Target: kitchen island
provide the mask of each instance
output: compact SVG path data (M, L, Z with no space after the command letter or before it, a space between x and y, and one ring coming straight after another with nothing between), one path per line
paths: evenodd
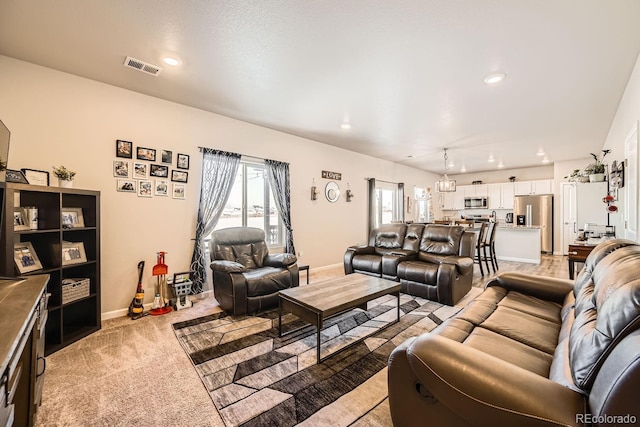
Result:
M495 243L496 257L500 260L522 262L536 264L540 264L541 260L541 230L539 226L528 226L506 225L500 224L496 232Z

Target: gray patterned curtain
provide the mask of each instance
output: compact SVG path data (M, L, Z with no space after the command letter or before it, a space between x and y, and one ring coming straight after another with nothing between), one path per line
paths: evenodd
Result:
M290 188L289 163L265 159L265 163L270 183L272 187L277 208L280 215L286 231L286 235L285 252L293 254L296 254L293 239L293 233L291 221Z
M376 182L375 178L367 178L368 184L368 211L368 222L367 243L369 234L377 225L377 220L376 197Z
M229 198L241 158L240 154L204 148L203 153L201 187L198 215L195 237L195 242L191 265L193 277L192 293L202 293L206 280L206 268L208 264L205 255L205 247L204 238L210 234L217 223Z
M404 183L398 183L398 205L399 203L398 210L399 214L398 216L398 220L404 222L405 220L405 209L404 188Z

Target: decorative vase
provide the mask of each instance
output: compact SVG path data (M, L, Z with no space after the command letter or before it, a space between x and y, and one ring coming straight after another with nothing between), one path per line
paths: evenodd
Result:
M589 182L600 182L604 181L605 175L604 173L600 173L596 174L590 174L589 177Z
M73 186L73 181L68 180L58 179L59 185L59 187L66 188L72 188Z

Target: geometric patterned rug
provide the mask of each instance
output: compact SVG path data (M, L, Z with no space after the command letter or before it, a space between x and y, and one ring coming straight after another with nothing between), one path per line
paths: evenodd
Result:
M313 325L279 339L277 310L250 316L230 316L223 312L173 324L173 328L177 338L191 360L218 411L227 426L293 426L297 425L322 426L348 426L366 416L387 398L387 383L386 370L388 358L393 349L408 338L432 330L435 326L459 311L471 299L481 291L473 287L471 292L458 305L451 307L419 298L401 294L401 317L399 322L379 331L374 332L396 319L396 297L388 295L369 302L367 311L355 309L325 321L321 333L321 353L322 358L366 335L373 334L359 343L330 357L319 365L316 362L316 333ZM283 332L299 328L306 324L288 313L283 316Z

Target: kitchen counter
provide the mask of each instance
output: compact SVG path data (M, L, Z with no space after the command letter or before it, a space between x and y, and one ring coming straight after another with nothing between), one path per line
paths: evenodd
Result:
M520 226L508 224L502 224L497 228L495 239L496 257L500 260L522 262L536 264L540 264L541 260L541 228L538 226Z

